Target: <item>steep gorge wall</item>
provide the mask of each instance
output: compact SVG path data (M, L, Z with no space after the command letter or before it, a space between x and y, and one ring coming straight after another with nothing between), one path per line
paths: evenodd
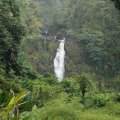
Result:
M40 39L34 40L30 40L27 42L27 46L26 53L28 57L29 61L32 65L33 69L37 71L38 73L43 74L54 73L53 62L56 52L59 42L58 40L52 39L42 38ZM65 45L66 56L65 59L65 72L66 70L65 74L68 75L79 73L81 72L82 62L80 54L81 50L80 49L79 44L76 39L72 39L70 38L66 40Z

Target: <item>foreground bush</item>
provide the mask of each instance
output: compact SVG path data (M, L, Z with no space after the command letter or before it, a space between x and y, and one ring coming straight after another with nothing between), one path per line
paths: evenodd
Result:
M73 111L72 107L68 107L67 105L54 105L52 106L46 107L38 110L34 105L34 108L33 108L31 113L32 119L39 120L79 120L75 112L76 111Z

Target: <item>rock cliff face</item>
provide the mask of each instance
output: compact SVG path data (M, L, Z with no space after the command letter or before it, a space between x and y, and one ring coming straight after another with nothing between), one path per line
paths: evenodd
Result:
M53 62L56 52L58 45L59 44L58 39L45 38L41 38L37 40L30 40L27 43L28 48L26 50L27 55L29 56L29 60L33 67L37 72L42 74L46 74L50 73L50 74L54 73L54 67ZM82 72L81 71L81 67L82 61L80 55L81 49L80 51L79 42L78 44L77 39L74 39L69 37L69 38L66 39L65 48L66 53L65 62L65 75L69 75Z

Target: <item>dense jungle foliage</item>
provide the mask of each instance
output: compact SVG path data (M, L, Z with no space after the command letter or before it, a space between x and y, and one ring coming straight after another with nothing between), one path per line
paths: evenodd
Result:
M120 120L120 1L118 0L0 0L0 120ZM65 57L65 76L63 81L59 82L54 74L53 62L59 42L57 42L65 37L66 38L65 45L66 56Z

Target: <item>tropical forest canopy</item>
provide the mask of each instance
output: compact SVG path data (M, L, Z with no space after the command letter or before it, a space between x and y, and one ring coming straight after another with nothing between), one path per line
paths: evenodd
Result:
M17 120L79 120L119 120L120 118L120 1L118 0L0 0L0 120L14 119ZM66 38L65 43L65 74L63 82L58 82L54 72L53 62L59 42L62 38Z

